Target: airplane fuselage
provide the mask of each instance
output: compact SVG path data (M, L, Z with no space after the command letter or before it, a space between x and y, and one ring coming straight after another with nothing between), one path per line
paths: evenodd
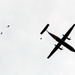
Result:
M47 31L55 40L67 48L74 52L75 52L75 49L71 46L65 42L55 35Z

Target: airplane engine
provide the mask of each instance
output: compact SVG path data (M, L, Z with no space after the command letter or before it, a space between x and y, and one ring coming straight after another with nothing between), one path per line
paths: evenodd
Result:
M63 50L63 46L62 48L60 47L59 47L60 50ZM56 44L53 45L58 46Z
M71 37L68 38L67 36L68 41L69 40L71 40ZM66 36L64 34L61 35Z
M71 40L71 38L66 38L69 40Z

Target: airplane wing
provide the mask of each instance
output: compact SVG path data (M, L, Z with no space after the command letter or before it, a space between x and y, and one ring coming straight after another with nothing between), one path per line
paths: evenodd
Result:
M52 51L47 58L49 59L57 50L61 45L59 42L54 49Z
M64 42L69 35L73 29L75 25L75 23L66 33L62 39Z
M47 58L49 59L57 50L59 47L60 49L61 44L59 42L54 49L52 51ZM68 37L75 25L75 23L66 33L63 37L62 40L65 41L67 37Z

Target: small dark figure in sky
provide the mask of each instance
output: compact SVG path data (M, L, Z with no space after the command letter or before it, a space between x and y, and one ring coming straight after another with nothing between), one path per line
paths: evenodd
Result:
M9 27L10 27L10 25L6 26Z
M42 38L39 39L42 40Z
M2 31L0 34L2 35L3 33Z
M2 35L3 33L2 31L0 34ZM7 28L11 26L9 25L8 25Z

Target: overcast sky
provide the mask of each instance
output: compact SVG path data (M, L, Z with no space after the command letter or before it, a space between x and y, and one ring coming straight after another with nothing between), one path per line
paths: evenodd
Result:
M65 34L68 30L75 22L75 0L0 0L0 32L4 32L2 33L4 34L0 35L0 75L75 75L75 53L74 53L70 51L66 48L62 46L64 50L62 50L62 51L58 49L58 51L49 59L47 59L47 57L54 47L55 46L53 45L58 43L51 37L46 33L45 33L42 35L40 35L41 30L42 30L48 22L50 25L48 29L50 32L56 35L61 38L62 38L62 34ZM66 40L66 42L73 46L75 49L75 29L73 29L73 30L69 36L72 40L70 41ZM9 23L10 27L8 28L6 27ZM40 40L41 36L44 39Z

